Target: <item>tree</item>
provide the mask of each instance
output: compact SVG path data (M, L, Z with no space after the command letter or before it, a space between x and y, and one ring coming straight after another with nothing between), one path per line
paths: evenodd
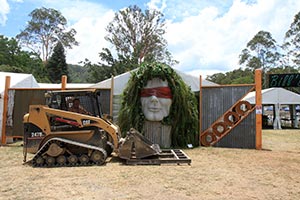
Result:
M276 42L272 37L271 33L264 31L259 31L247 44L247 48L243 50L240 56L239 64L245 64L248 68L255 69L260 68L267 69L275 66L277 61L279 60L280 56L277 50L277 46Z
M75 29L70 29L68 32L66 27L67 21L65 17L58 11L54 9L41 7L41 8L33 10L29 15L31 19L27 24L26 28L19 34L16 37L20 42L22 46L24 46L30 49L34 52L41 56L43 61L47 61L49 56L51 54L54 47L59 40L66 48L72 48L73 45L78 45L78 43L75 39L76 32Z
M295 66L299 66L300 64L300 12L298 12L294 17L294 21L292 22L288 31L286 32L285 37L283 48L286 52L285 61L288 64L286 65Z
M53 53L49 59L46 65L47 73L48 71L50 81L53 83L60 83L62 74L63 75L68 75L68 70L64 48L61 42L58 42L53 51Z
M279 62L282 55L279 54L277 50L278 46L276 42L272 37L271 33L264 31L259 31L247 44L247 48L243 50L239 57L240 57L239 63L240 65L245 64L247 68L251 69L254 71L255 69L262 68L263 76L263 88L267 87L266 86L266 71L267 71L271 68L276 66Z
M169 53L166 48L167 44L166 40L162 37L165 33L164 27L165 25L163 18L163 14L158 11L154 10L147 10L143 13L141 9L137 6L131 6L127 8L116 13L113 20L106 29L108 31L108 35L104 38L108 41L114 46L119 56L125 59L130 59L139 64L143 62L164 61L170 61Z
M107 48L103 48L103 51L99 55L101 60L99 65L92 65L90 72L96 74L104 74L101 72L105 72L105 77L113 75L117 75L136 68L140 66L142 62L149 62L149 63L157 61L172 65L178 62L173 60L171 54L167 49L167 43L163 36L165 33L165 23L163 18L163 14L155 10L145 10L145 13L137 6L131 6L116 13L112 22L110 22L106 29L108 33L105 39L112 44L114 49L112 51Z
M5 65L21 67L16 65L18 65L17 58L21 51L21 49L19 46L17 41L13 38L10 39L2 35L0 35L0 65Z

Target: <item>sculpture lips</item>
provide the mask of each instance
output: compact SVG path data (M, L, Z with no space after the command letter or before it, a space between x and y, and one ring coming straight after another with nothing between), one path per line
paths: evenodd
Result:
M161 109L157 107L149 107L149 109L148 107L149 111L154 112L159 112Z

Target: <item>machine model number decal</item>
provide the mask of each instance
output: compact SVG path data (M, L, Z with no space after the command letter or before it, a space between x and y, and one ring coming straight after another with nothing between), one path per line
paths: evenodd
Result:
M31 137L43 137L43 133L41 132L31 132Z
M82 124L85 125L89 125L91 123L90 120L82 120Z

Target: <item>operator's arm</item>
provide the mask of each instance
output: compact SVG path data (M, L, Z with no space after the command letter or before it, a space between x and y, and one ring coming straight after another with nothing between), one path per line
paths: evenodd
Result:
M80 105L79 112L80 114L93 115L91 113L86 110L86 109L81 106Z

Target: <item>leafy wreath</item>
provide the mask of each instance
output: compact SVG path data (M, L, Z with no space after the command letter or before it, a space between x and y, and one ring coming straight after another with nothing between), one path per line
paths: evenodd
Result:
M122 103L118 118L118 123L122 131L123 130L128 130L133 127L142 133L145 117L143 113L140 98L141 89L146 85L148 80L155 78L159 78L163 80L167 80L169 86L172 92L172 103L169 116L165 117L161 122L166 125L171 125L172 147L184 147L188 144L198 145L198 116L197 101L195 95L178 74L168 65L160 63L143 63L137 70L131 73L131 77L128 82L122 96Z

